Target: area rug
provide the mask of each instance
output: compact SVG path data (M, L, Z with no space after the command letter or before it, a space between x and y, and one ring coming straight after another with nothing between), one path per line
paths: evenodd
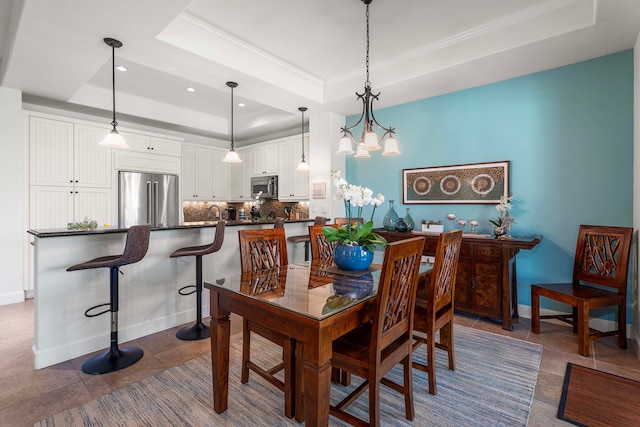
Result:
M542 350L540 345L455 325L455 339L456 371L448 371L445 352L437 351L437 396L429 395L425 372L414 370L414 396L416 417L413 423L405 419L403 397L383 386L381 390L381 426L526 426L533 397ZM247 384L241 384L239 360L242 343L232 342L229 382L229 402L227 411L219 415L212 409L212 391L210 355L203 356L111 393L88 403L41 421L36 426L256 426L301 426L283 415L283 394L254 373ZM252 339L252 357L261 357L271 361L281 356L281 350L255 335ZM354 377L351 386L332 385L331 402L337 402L360 382ZM366 393L350 407L350 411L367 419L367 398ZM388 378L401 381L403 371L399 365L389 373ZM414 353L414 358L424 363L427 351L422 347ZM329 426L344 426L341 421L330 417Z
M577 365L568 362L565 376L562 394L557 417L563 420L579 426L597 427L602 426L640 426L640 419L638 412L640 405L640 382Z

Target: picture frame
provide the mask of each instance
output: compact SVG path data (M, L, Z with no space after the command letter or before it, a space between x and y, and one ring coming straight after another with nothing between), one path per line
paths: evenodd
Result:
M492 162L433 167L402 169L402 184L403 204L498 204L501 196L510 195L510 161Z
M326 182L322 181L324 182L317 182L312 184L312 198L315 199L325 199L326 197Z

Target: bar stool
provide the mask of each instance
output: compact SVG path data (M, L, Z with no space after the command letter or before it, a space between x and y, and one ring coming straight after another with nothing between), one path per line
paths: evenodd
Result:
M202 256L216 252L221 248L224 238L225 222L219 221L216 226L215 237L212 243L208 245L181 248L173 252L169 258L173 258L187 256L196 256L196 284L184 286L178 290L179 294L184 296L196 293L196 323L190 326L185 327L176 332L176 337L182 340L198 340L210 337L210 328L202 322L202 290L203 286L202 265ZM189 292L185 292L185 289L195 288Z
M305 253L305 261L309 261L309 256L310 234L302 235L291 236L286 239L293 243L305 243L304 249ZM316 216L314 221L314 225L322 225L326 224L326 217Z
M69 267L66 271L72 271L106 267L110 268L110 302L89 308L84 313L86 317L96 317L111 311L111 324L110 349L87 360L82 366L82 372L89 374L102 374L117 371L132 365L142 358L144 351L140 348L134 347L118 348L118 296L119 284L118 279L119 267L137 262L144 258L148 250L150 234L150 225L136 225L128 229L124 251L123 255L113 255L96 258L86 262ZM108 305L110 309L97 313L89 313L94 309Z

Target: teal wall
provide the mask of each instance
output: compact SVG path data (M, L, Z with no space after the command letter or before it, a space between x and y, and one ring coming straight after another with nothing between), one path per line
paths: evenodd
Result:
M511 235L543 235L542 243L532 251L522 251L518 256L518 303L530 305L530 284L570 280L579 224L632 226L633 126L633 50L622 52L555 69L376 111L376 117L383 125L396 127L401 156L385 157L374 151L371 159L347 158L346 175L348 182L369 187L376 193L382 192L387 200L393 199L397 213L403 216L407 207L416 223L423 219L443 219L449 211L461 218L479 220L482 232L491 232L488 219L496 216L495 205L470 204L402 205L401 169L511 160L511 191L514 197L512 214L516 219ZM385 203L375 214L376 225L380 227L389 204ZM357 120L356 116L347 118L347 125ZM611 313L601 311L600 316L610 317Z

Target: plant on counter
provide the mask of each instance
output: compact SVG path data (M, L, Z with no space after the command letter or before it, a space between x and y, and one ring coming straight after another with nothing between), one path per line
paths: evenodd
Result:
M372 231L374 225L373 218L376 208L384 202L384 196L379 193L377 197L373 197L373 191L368 188L349 184L341 175L339 171L331 171L333 183L337 189L335 197L335 200L343 202L348 220L348 224L338 229L331 227L324 227L323 232L328 242L339 242L338 245L355 246L363 246L372 251L378 246L385 247L387 243L385 239L376 233ZM357 219L362 217L363 207L371 204L373 208L370 219L365 224L361 224ZM352 208L356 208L356 215L352 216ZM354 223L351 218L356 218Z
M67 230L71 230L88 231L94 230L98 227L97 221L93 220L91 220L87 217L86 216L82 222L76 222L68 223L67 226Z

